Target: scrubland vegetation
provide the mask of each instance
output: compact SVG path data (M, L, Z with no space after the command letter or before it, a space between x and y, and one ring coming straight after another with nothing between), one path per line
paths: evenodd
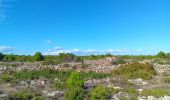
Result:
M62 53L56 56L44 56L39 52L35 53L35 55L31 56L9 55L5 55L0 52L0 62L6 62L5 65L2 64L1 66L7 66L4 71L1 71L0 76L0 87L6 84L10 84L13 88L22 82L26 82L23 84L27 84L27 80L29 85L16 91L7 91L8 97L3 100L56 100L57 97L49 97L48 98L49 94L44 95L46 92L39 91L40 85L34 86L36 81L44 80L48 81L40 86L44 87L40 89L40 90L48 88L48 90L55 91L60 91L64 92L64 95L59 95L62 97L57 99L62 100L104 100L108 99L109 100L114 97L118 96L120 100L126 100L127 95L131 100L135 100L141 96L148 96L161 97L166 95L170 95L170 90L168 89L170 85L170 79L169 75L165 76L160 76L158 72L154 68L154 64L165 65L169 65L170 59L169 53L165 53L161 51L156 55L151 56L151 55L146 56L140 55L142 56L132 56L126 55L118 56L114 56L110 54L102 55L81 56L77 56L73 54L64 54ZM95 65L89 65L83 62L92 60L99 61L108 57L112 57L117 58L111 62L111 66L115 67L114 69L110 69L110 72L102 72L92 71L84 71L86 70L77 71L76 68L71 69L67 69L61 70L50 67L44 67L38 70L8 70L8 68L16 68L20 65L11 62L22 62L22 63L26 62L30 63L41 62L42 66L46 66L50 65L59 66L62 64L67 68L70 67L69 63L79 63L83 65L79 67L87 70L90 66L99 67ZM153 87L152 81L154 81L154 84L158 84L157 88ZM32 80L34 82L33 86L30 85ZM106 66L99 66L100 69ZM2 95L5 92L0 90ZM142 60L147 60L150 62L145 62ZM89 85L85 86L87 82Z
M148 64L136 63L130 63L132 64L123 65L118 69L112 71L113 75L116 76L122 76L128 78L133 78L133 79L138 78L147 79L145 80L151 79L155 74L156 76L156 73L153 68L152 65L151 65L147 63Z

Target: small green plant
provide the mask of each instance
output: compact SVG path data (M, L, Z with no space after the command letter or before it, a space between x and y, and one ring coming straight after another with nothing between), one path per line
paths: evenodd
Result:
M12 79L8 73L4 73L6 74L2 74L1 77L2 81L7 82L13 81L12 80Z
M64 96L65 96L65 99L68 100L83 100L84 98L84 92L82 88L80 87L73 87L75 88L71 88L68 90L67 91Z
M170 76L168 76L164 78L161 80L166 83L170 83Z
M100 100L104 100L106 98L107 94L106 88L100 85L96 87L95 88L91 93L91 100L95 100L99 99Z
M123 91L129 94L132 94L137 95L138 94L137 90L131 87L128 87L123 90Z

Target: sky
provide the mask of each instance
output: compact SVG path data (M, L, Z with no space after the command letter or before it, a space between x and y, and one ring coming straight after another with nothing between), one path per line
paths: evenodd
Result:
M45 55L56 55L59 53L73 53L78 55L99 54L111 53L114 54L131 54L135 55L148 54L156 54L157 52L162 50L166 52L170 52L170 0L0 0L0 52L7 54L11 53L15 54L24 55L31 55L38 51L42 52Z

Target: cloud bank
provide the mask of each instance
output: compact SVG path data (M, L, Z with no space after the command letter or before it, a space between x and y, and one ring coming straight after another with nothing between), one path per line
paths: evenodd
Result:
M55 47L54 49L50 50L47 51L42 54L47 55L58 55L60 53L72 53L78 55L92 55L93 53L93 55L108 54L108 53L111 54L121 55L122 54L127 54L131 51L128 49L119 49L115 50L111 49L105 50L101 50L89 49L85 50L77 49L65 49L61 47Z
M0 46L0 52L5 53L10 52L14 50L15 50L15 48L7 46Z

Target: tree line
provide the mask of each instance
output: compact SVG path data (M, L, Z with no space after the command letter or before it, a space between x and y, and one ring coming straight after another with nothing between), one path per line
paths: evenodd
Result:
M7 54L7 55L0 53L0 61L7 62L17 61L22 62L24 62L31 61L29 62L34 61L44 61L44 57L40 52L36 52L33 56L27 55L29 56L23 55L19 55Z
M45 64L50 65L62 63L71 62L83 62L85 60L95 60L107 57L111 57L112 56L111 54L101 55L97 55L81 56L77 56L71 53L66 53L68 54L62 53L61 53L58 55L52 56L54 55L42 55L42 53L40 52L36 52L33 56L29 55L19 55L7 54L7 55L0 53L0 61L7 62L17 61L20 62L28 62L39 61L43 61L44 63Z
M0 53L0 61L9 62L15 61L22 62L27 62L40 61L44 61L44 64L56 64L68 62L83 62L85 60L97 60L103 58L110 57L114 56L110 54L101 55L97 55L81 56L77 56L71 53L66 53L68 54L62 53L58 54L60 55L52 56L47 55L45 56L41 54L43 53L39 52L36 52L33 56L27 55L20 55L6 54ZM147 59L164 58L170 58L170 53L166 53L162 51L160 51L160 52L156 54L158 55L125 55L117 56L115 57L126 59Z

